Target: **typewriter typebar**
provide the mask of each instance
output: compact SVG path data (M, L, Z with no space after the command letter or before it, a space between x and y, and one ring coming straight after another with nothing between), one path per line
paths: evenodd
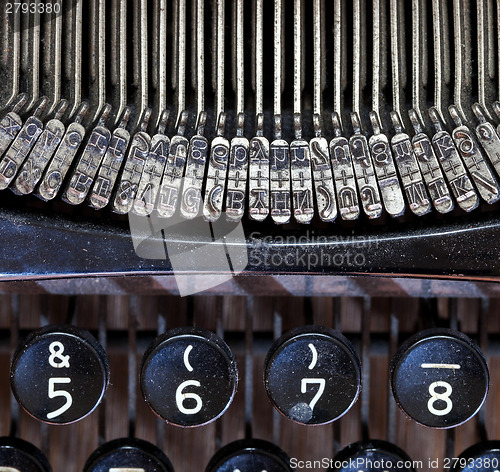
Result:
M3 3L0 7L0 236L6 243L0 248L1 278L196 272L356 274L391 274L442 277L492 278L500 276L498 225L500 154L499 4L493 0L231 0L29 0ZM178 252L188 254L208 245L223 253L230 263L200 264L200 258L178 262Z

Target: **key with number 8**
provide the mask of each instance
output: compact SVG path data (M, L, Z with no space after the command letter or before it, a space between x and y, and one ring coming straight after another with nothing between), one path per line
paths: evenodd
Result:
M52 424L68 424L80 420L92 412L98 405L103 397L109 382L109 363L103 348L89 332L70 326L49 326L32 333L17 350L13 358L10 377L13 394L22 407L31 415L41 421Z
M486 360L477 346L465 334L449 329L430 329L418 333L410 338L402 345L391 364L391 386L396 401L406 415L422 425L435 428L448 428L455 427L467 421L476 414L486 398L489 384L489 375Z

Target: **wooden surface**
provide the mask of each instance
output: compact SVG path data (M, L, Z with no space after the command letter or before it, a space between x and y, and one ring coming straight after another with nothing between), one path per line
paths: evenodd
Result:
M252 379L253 414L251 420L253 436L276 442L290 455L299 459L316 460L333 457L335 450L362 438L362 399L338 422L327 426L309 427L297 425L274 412L263 388L263 365L265 354L276 336L294 327L312 323L337 327L352 340L360 354L363 311L370 330L369 379L364 379L363 393L369 401L369 437L392 440L415 460L422 460L426 472L428 458L442 458L449 454L457 455L479 439L478 433L481 414L453 431L431 430L420 426L405 418L395 405L388 389L388 367L391 351L396 347L394 335L399 336L399 342L425 326L422 301L417 298L333 298L269 297L205 296L188 299L171 296L79 296L75 298L51 295L2 295L0 299L0 436L10 433L10 411L9 366L12 349L10 336L12 321L18 319L22 335L46 323L64 323L70 320L98 335L99 319L105 323L107 350L111 365L111 383L104 403L89 417L73 425L56 427L43 425L21 412L18 427L19 436L44 449L55 472L80 472L86 459L98 445L100 420L106 441L127 435L129 430L127 387L128 383L129 327L135 325L137 330L136 362L139 367L144 350L163 324L168 328L190 324L222 332L236 356L240 375L239 387L233 404L219 422L200 428L182 429L165 425L148 408L137 390L135 435L159 445L170 458L177 472L202 471L219 446L243 437L245 433L245 381L249 373L245 371L245 329L251 328L253 369ZM490 439L500 438L500 422L495 412L500 411L500 352L498 340L500 335L500 300L458 299L441 298L436 305L440 324L456 327L480 341L487 354L492 382L486 406L485 425ZM446 451L447 438L454 447ZM485 327L478 338L480 321Z

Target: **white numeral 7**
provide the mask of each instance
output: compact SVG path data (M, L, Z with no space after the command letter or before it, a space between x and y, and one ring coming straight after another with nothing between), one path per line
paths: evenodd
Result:
M66 402L63 406L56 410L52 412L47 414L47 418L51 419L55 418L63 413L69 409L72 405L72 397L70 393L66 391L62 390L55 390L55 384L60 383L66 384L71 382L71 378L50 378L48 385L48 397L52 399L61 396L66 398Z
M317 378L316 379L312 378L308 379L304 378L301 381L301 392L306 393L308 384L318 384L319 386L318 391L309 404L311 410L313 410L317 402L324 392L326 383L325 379Z

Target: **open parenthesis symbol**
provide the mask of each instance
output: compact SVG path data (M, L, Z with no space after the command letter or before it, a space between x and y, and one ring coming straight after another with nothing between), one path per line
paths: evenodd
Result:
M194 346L190 345L186 348L186 349L184 353L184 363L188 371L192 372L194 370L190 363L189 362L189 355Z

